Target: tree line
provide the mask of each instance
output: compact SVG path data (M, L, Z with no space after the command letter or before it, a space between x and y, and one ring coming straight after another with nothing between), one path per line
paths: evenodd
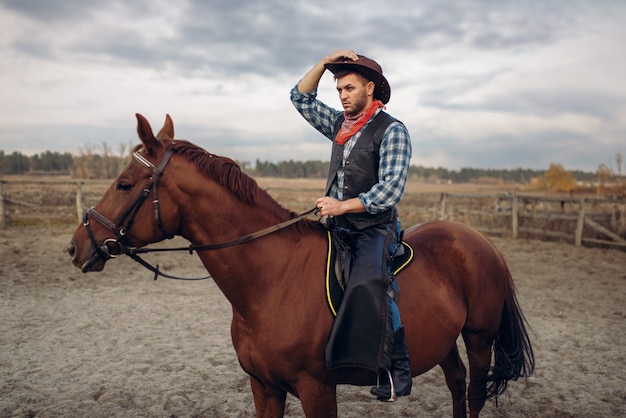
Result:
M106 142L101 153L97 152L92 144L80 149L79 155L47 151L40 154L28 156L16 151L9 155L0 149L0 175L27 174L69 175L75 178L91 179L116 178L127 164L130 157L126 154L126 145L120 145L119 155L114 155Z
M19 152L14 152L10 154L6 154L0 149L0 174L18 174L44 172L47 173L69 173L74 163L74 156L69 153L60 153L47 151L41 154L36 154L32 156L26 156Z
M535 184L538 189L551 189L565 191L576 189L578 182L592 182L607 183L612 177L621 180L621 154L617 155L618 173L613 172L607 165L601 164L595 173L577 170L567 171L561 164L551 164L547 170L539 170L519 168L511 169L497 169L463 168L459 170L452 170L441 167L426 167L422 165L411 165L408 177L416 180L459 183L500 181L523 184ZM97 152L92 144L80 149L79 155L47 151L43 153L27 156L19 152L7 154L0 150L0 174L64 174L83 179L115 178L128 163L130 157L126 151L126 145L121 144L116 156L112 151L105 142L101 152ZM242 169L252 176L261 177L304 178L325 178L329 168L329 161L314 160L310 161L296 161L292 160L277 162L262 161L257 159L253 166L248 162L238 162Z
M507 182L526 184L537 178L548 176L553 182L562 175L575 181L596 181L597 177L596 173L580 171L579 170L567 171L568 175L564 174L565 170L560 164L552 164L548 170L539 170L519 168L513 169L497 169L463 168L459 170L451 170L441 167L434 168L421 165L411 165L409 171L409 177L419 180L461 183L495 180L499 180ZM244 167L251 175L261 177L306 178L326 178L330 163L326 161L295 161L291 160L274 163L272 162L256 160L254 168ZM563 184L569 186L566 180Z

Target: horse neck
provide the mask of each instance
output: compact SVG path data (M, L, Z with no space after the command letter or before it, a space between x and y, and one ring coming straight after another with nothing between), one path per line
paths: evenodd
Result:
M298 232L296 226L292 225L286 229L278 231L243 244L219 250L200 252L198 255L220 289L240 316L254 322L259 315L259 311L270 305L276 304L272 296L279 288L284 295L289 293L295 278L305 277L306 269L304 265L305 253L311 253L313 249L309 246L316 241ZM246 230L242 229L231 237L242 237ZM293 260L300 260L302 267L294 269L294 265L299 263ZM267 227L267 224L258 224L254 228ZM320 249L324 250L324 245L317 245Z
M281 281L289 279L284 274L285 266L293 252L294 247L302 248L307 246L305 238L294 224L288 228L240 245L217 250L200 251L198 255L218 286L233 306L234 310L243 316L249 316L251 309L264 305L258 302L275 286L281 286ZM251 205L244 202L224 188L212 185L208 188L200 187L197 192L189 192L185 200L192 203L181 209L181 235L187 239L194 245L217 244L234 240L290 219L290 212L283 209L268 196L262 195L258 205Z

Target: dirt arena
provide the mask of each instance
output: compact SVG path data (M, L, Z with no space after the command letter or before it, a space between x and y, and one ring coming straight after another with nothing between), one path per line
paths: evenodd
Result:
M74 227L40 228L33 227L0 229L0 417L254 417L254 407L247 377L239 366L230 342L229 324L231 315L229 304L211 281L191 282L152 280L151 274L128 258L111 261L103 273L82 274L72 266L65 251ZM536 358L536 373L530 380L510 383L508 394L484 406L483 417L626 417L625 339L626 297L626 251L580 248L566 244L494 238L494 242L504 255L516 281L520 303L531 325ZM339 416L344 417L379 417L402 416L443 417L451 415L451 400L439 368L415 378L413 395L390 405L373 400L367 388L339 386ZM195 255L179 254L157 254L156 258L163 269L174 274L193 276L206 274ZM303 417L302 410L296 398L288 397L287 417Z

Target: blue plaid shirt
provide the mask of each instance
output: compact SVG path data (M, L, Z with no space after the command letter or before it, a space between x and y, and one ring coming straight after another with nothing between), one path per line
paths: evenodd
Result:
M359 194L359 200L364 205L367 212L374 214L384 212L399 203L402 197L407 179L412 151L410 136L404 125L398 122L393 122L385 131L380 148L380 157L378 175L379 182L368 191ZM298 92L297 85L291 91L291 100L298 112L316 129L330 140L334 141L333 132L336 121L343 113L317 100L317 89L307 93ZM343 165L367 124L360 131L347 141L344 146L343 163L338 171L336 179L331 186L329 195L343 201L341 190L343 189L344 173Z

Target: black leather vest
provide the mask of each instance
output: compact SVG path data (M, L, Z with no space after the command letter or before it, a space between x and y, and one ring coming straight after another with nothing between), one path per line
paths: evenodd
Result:
M381 110L365 128L348 157L344 166L344 173L343 200L358 197L360 193L369 191L379 181L378 176L380 148L384 133L389 125L397 120ZM381 213L371 214L366 212L345 214L335 218L337 223L348 228L361 229L393 220L398 215L395 206ZM331 186L337 175L338 168L342 165L344 146L333 142L331 158L326 188L326 195L328 195ZM337 121L334 128L333 137L335 137L344 119L342 115Z

